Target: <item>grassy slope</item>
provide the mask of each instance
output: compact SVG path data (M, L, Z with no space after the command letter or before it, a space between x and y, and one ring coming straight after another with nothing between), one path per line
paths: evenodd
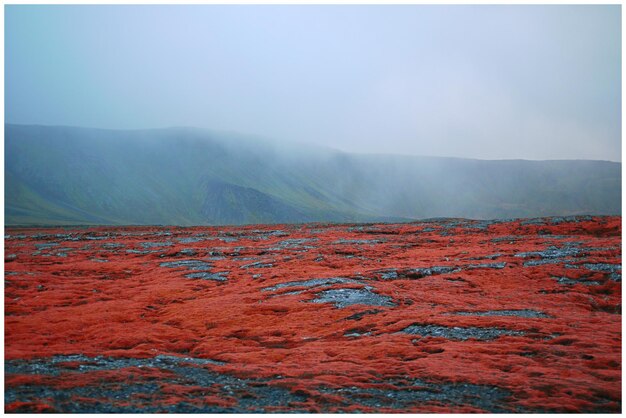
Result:
M6 129L6 200L11 206L31 208L33 219L40 218L48 222L58 218L64 222L69 217L61 215L55 207L67 205L85 210L92 218L74 212L75 223L188 224L222 223L220 219L207 219L201 212L210 182L219 181L237 186L250 187L281 201L296 212L307 213L306 220L321 219L338 220L363 219L306 192L313 187L275 164L276 157L270 148L236 138L214 140L204 132L185 129L143 131L110 131L86 129L27 127L8 125ZM266 216L251 216L251 220L262 222L282 221L267 214L267 208L248 207L249 213L266 212ZM7 223L29 223L27 218L17 219L12 211L7 210ZM241 202L232 201L217 202L224 205L223 212L238 206ZM27 194L39 196L40 204L33 206L32 199L25 198Z
M419 218L442 216L481 218L519 217L589 213L598 214L621 214L621 164L592 161L493 161L378 155L353 155L317 148L292 145L279 146L270 142L242 136L183 128L159 130L117 131L78 128L5 125L5 216L7 224L184 224L315 221L362 221L378 219Z

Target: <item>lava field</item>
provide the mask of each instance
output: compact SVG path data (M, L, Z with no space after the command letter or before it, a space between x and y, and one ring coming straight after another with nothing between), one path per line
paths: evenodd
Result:
M237 227L170 227L6 228L5 236L5 412L244 412L375 412L379 413L560 412L621 412L621 217L581 217L485 221L438 219L402 224L338 224L260 225Z

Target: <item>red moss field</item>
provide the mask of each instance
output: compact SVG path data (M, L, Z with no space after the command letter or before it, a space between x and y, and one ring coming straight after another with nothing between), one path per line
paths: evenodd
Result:
M5 412L373 412L384 413L457 412L621 412L621 217L568 217L491 221L441 219L399 224L339 224L259 225L240 227L108 227L5 230Z

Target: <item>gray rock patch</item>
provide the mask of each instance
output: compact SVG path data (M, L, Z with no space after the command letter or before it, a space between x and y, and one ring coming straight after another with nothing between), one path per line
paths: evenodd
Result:
M52 242L50 243L39 243L35 244L35 247L39 250L46 249L57 246L60 244L58 243Z
M435 275L445 274L457 272L461 270L461 269L457 267L447 266L434 266L434 267L410 269L404 272L400 272L400 277L405 276L408 278L420 278Z
M351 405L361 405L365 408L390 408L399 412L418 403L436 402L446 405L471 405L486 411L494 413L519 412L507 404L506 400L511 395L509 391L493 386L464 383L438 383L408 378L410 379L376 381L372 383L381 383L394 387L394 389L362 388L354 386L335 389L321 388L319 392L342 396Z
M204 261L198 260L180 260L178 261L164 262L159 265L162 267L173 268L177 268L182 267L191 270L209 270L212 268L212 264Z
M197 236L198 237L192 237L178 238L177 240L181 243L185 243L185 244L189 243L193 243L209 240L209 238Z
M226 275L230 272L218 272L214 273L208 272L197 272L195 273L190 273L185 275L186 278L193 279L213 280L218 281L227 281Z
M544 259L561 259L567 257L573 257L578 256L581 252L580 248L578 248L577 244L571 243L567 243L566 245L560 248L555 246L551 246L546 249L542 251L528 252L523 252L515 254L515 257L527 258L534 257L538 257Z
M168 241L164 241L166 242L141 242L140 245L144 248L151 248L164 247L173 246L172 242Z
M601 272L609 272L611 273L621 271L621 265L619 264L596 263L595 263L585 263L583 266L589 270Z
M472 338L480 340L491 340L503 336L521 336L526 334L525 332L499 328L467 327L451 327L428 324L414 324L400 331L409 334L418 335L425 337L440 337L448 339L465 341Z
M614 281L621 282L621 264L593 263L587 263L583 266L589 270L598 272L609 273L609 278Z
M359 284L363 282L345 278L339 277L333 277L331 278L323 278L313 279L301 281L296 281L284 283L276 284L278 285L263 288L262 291L274 291L279 290L284 288L295 287L309 287L330 286L339 283L345 284L346 283L352 283Z
M499 263L491 263L475 264L469 265L465 268L470 269L479 269L486 268L497 269L501 269L505 268L506 264L506 262L501 262Z
M139 250L129 249L125 251L127 252L125 253L136 254L144 254L157 253L161 251L157 250Z
M600 285L600 282L596 281L592 281L577 279L573 279L566 277L553 277L559 284L566 285L573 285L580 284L588 286L595 285Z
M281 241L275 244L274 247L270 248L271 251L278 251L289 248L291 249L296 248L305 248L310 249L315 247L309 246L305 246L306 243L320 241L316 238L304 238L302 239L289 239Z
M337 308L344 308L351 305L358 305L358 304L374 306L388 306L386 307L396 306L390 297L377 294L366 288L360 289L332 289L320 292L317 298L309 301L313 303L334 303Z
M118 243L104 243L103 245L102 243L102 248L108 249L112 249L121 248L125 246L124 244Z
M455 315L468 316L513 316L529 318L549 318L552 317L542 312L528 309L524 309L522 310L502 310L480 311L472 312L462 311L452 312L451 314Z
M381 277L381 279L386 280L391 280L399 278L398 273L396 270L390 270L388 271L382 272Z
M273 264L269 263L257 262L249 264L243 265L239 268L245 269L256 268L269 268L273 267Z

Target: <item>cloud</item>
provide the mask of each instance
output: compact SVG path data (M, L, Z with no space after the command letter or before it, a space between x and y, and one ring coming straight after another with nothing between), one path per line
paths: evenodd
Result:
M351 151L472 157L545 159L570 158L621 160L621 11L619 6L228 6L6 6L6 119L11 123L66 125L114 128L145 128L183 125L251 133L286 141L309 142Z

